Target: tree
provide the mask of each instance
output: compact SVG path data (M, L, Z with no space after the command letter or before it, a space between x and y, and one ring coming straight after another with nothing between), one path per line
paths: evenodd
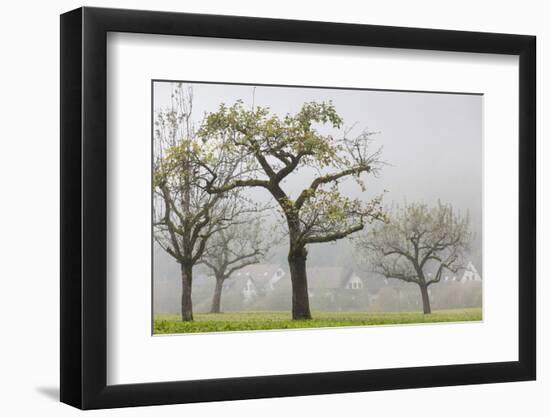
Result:
M246 218L241 220L233 219L229 227L219 230L209 241L208 246L202 257L202 263L208 267L212 272L216 281L210 313L220 313L221 309L221 298L224 282L235 272L247 266L260 262L267 251L267 246L264 238L260 232L260 219L253 220Z
M386 277L417 284L420 289L423 305L423 310L425 314L431 313L431 309L428 290L431 285L440 282L443 272L448 269L454 273L463 268L464 251L467 247L470 237L468 216L464 217L454 211L450 205L446 205L439 202L436 207L429 207L424 204L411 204L399 207L388 213L389 220L385 223L371 228L362 238L358 239L358 247L361 251L368 250L370 263L374 271Z
M240 160L240 168L230 180L216 169L209 169L210 177L205 184L205 190L214 195L245 187L266 189L274 199L285 221L289 240L288 258L292 287L292 319L311 319L306 270L307 244L333 242L363 229L365 222L381 217L380 198L365 202L347 197L340 192L338 183L348 178L354 178L364 190L362 174L375 174L379 163L379 152L369 153L370 133L365 132L352 139L347 138L348 130L340 140L319 132L318 127L324 127L340 130L344 123L331 103L306 102L296 114L283 117L271 114L268 108L256 107L248 111L240 101L229 108L222 104L217 112L208 114L199 132L205 142L213 144L223 151L225 162L230 164ZM316 173L316 178L294 198L283 188L283 181L292 173L300 173L305 166Z
M181 309L182 321L193 321L192 291L193 268L202 257L208 240L211 236L227 226L226 219L236 216L236 205L232 203L238 198L237 193L219 194L210 194L199 186L207 171L194 161L208 159L206 153L197 141L192 120L193 91L178 84L173 91L171 107L155 113L154 132L153 194L154 239L180 265L182 286ZM230 165L224 164L223 171L232 169Z

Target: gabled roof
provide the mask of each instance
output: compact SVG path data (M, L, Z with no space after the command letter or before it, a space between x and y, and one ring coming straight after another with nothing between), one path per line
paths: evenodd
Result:
M257 289L269 289L274 285L278 284L277 279L273 279L282 271L283 274L279 281L283 281L286 277L288 280L288 273L278 264L253 264L239 270L234 273L226 280L225 284L226 288L232 288L234 287L239 289L243 288L248 280L252 281Z
M258 278L270 277L282 267L278 264L269 264L259 263L255 264L249 265L235 272L232 276L239 277L245 275L249 276L251 275Z
M471 261L470 261L467 266L462 275L461 280L462 281L481 281L481 277L477 270Z

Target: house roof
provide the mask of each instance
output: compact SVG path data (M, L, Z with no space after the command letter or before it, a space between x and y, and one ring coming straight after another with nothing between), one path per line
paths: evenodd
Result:
M251 276L258 280L268 280L282 267L278 264L253 264L245 267L233 273L232 277Z
M313 267L307 268L308 286L311 289L334 289L341 288L343 284L344 278L344 268L338 267Z
M354 275L358 276L363 282L365 286L369 291L374 292L387 285L395 285L399 286L400 282L397 283L387 282L380 276L373 274L366 274L349 268L339 267L307 267L308 286L311 290L344 288L348 280ZM225 283L226 288L242 289L249 279L253 282L257 289L266 290L273 289L274 286L282 287L291 286L290 275L286 265L274 264L254 264L246 267L234 273ZM285 274L278 279L274 279L279 270Z
M461 280L461 281L468 280L473 280L478 281L482 279L480 275L475 267L471 261L470 261L467 266L462 275Z
M236 272L226 281L229 286L234 286L243 287L249 278L257 288L268 288L274 285L290 285L290 275L288 271L283 268L278 264L254 264L246 267ZM344 275L344 268L338 267L312 267L307 269L308 285L310 289L332 289L341 288L345 280L350 274ZM285 273L279 280L272 279L280 269Z
M278 264L253 264L239 270L232 274L226 281L226 286L229 287L243 288L246 282L250 279L258 289L266 289L272 285L276 285L278 282L274 278L279 270L282 270L284 274L280 280L283 280L288 277L288 273Z

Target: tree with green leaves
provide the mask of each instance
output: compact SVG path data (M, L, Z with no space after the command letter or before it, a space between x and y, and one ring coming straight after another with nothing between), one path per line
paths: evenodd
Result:
M367 222L383 217L379 197L366 202L345 196L340 190L339 183L348 178L354 179L365 191L364 175L375 174L379 166L379 151L370 152L370 133L364 132L353 138L348 137L349 131L341 132L343 122L332 103L305 103L296 114L281 117L271 113L268 108L256 107L248 110L240 101L229 107L221 105L218 111L208 114L198 134L211 149L219 149L215 167L203 164L204 168L209 171L210 176L203 188L212 195L218 195L242 188L261 188L268 191L274 199L285 222L289 240L288 258L292 287L292 316L294 320L311 318L306 270L307 246L314 243L333 242L362 230ZM291 174L302 174L306 169L316 173L315 178L294 197L284 189L283 182ZM341 138L321 133L320 128L336 129ZM233 166L237 160L239 165L229 179L225 165Z
M179 83L173 90L171 104L168 108L155 113L154 130L153 195L154 240L180 265L182 286L181 307L182 321L193 321L192 293L193 267L199 263L207 245L208 239L228 226L228 220L242 215L243 205L237 204L239 197L237 193L213 194L207 192L200 186L208 172L197 161L209 160L206 153L197 140L192 120L193 92L191 88L186 89ZM222 170L230 170L236 167L225 164ZM223 171L227 176L231 176L228 171Z
M401 207L397 206L388 212L388 222L370 228L361 238L357 239L357 246L361 254L366 254L374 271L389 279L395 279L413 283L419 286L423 304L423 312L427 314L431 313L429 294L429 286L440 282L443 273L447 270L454 273L463 268L464 254L472 235L469 230L469 218L453 210L451 206L439 203L434 207L430 207L425 204L413 203Z

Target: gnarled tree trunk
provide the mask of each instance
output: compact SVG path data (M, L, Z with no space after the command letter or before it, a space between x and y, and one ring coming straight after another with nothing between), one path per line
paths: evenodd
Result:
M419 284L422 297L423 309L424 314L429 314L431 313L431 309L428 290L428 286L424 284Z
M295 249L291 249L289 253L288 258L291 279L292 287L292 318L295 320L306 320L312 318L309 305L309 299L306 266L307 252L305 247Z
M212 301L212 305L211 308L210 313L220 313L221 311L221 297L223 286L223 276L222 278L218 277L216 277L216 284Z
M193 321L192 298L191 299L192 292L192 265L184 264L182 262L181 267L182 289L181 305L181 309L182 321Z

